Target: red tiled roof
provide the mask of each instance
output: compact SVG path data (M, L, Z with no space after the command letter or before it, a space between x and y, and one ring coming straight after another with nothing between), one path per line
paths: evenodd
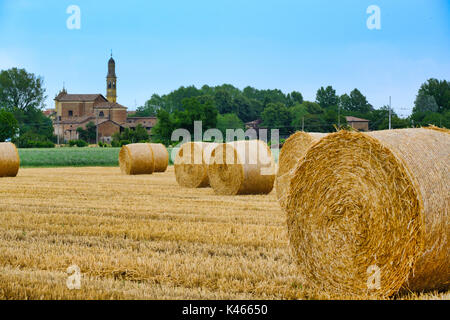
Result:
M346 116L346 121L349 122L369 122L370 120L359 118L351 116Z
M101 94L69 94L61 92L55 99L56 100L62 102L87 102L94 101L98 98L100 97L104 100L107 101L107 99Z

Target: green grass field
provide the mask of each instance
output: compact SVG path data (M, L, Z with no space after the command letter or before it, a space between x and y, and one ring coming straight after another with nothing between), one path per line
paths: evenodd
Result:
M27 167L31 168L36 167L105 167L118 166L118 157L120 148L54 148L50 149L18 149L21 162L21 167ZM171 166L173 163L172 148L169 148L170 162ZM274 152L273 155L276 161L278 160L278 152Z

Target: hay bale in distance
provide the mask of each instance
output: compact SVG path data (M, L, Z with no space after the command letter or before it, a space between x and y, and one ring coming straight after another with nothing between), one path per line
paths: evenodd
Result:
M450 257L449 253L450 223L449 213L450 203L450 162L450 138L446 133L424 129L405 129L373 132L367 134L342 131L329 135L313 145L296 168L291 181L287 202L288 232L291 245L300 270L304 277L304 284L334 297L388 297L402 288L414 290L447 289L450 283Z
M119 161L121 172L128 175L151 174L154 172L155 168L154 153L152 149L149 144L145 143L139 143L135 144L124 145L121 149L119 155Z
M210 161L208 167L208 174L211 186L214 190L216 194L225 195L258 194L267 194L272 191L275 178L275 164L270 150L265 142L258 140L252 140L250 141L237 141L218 145L212 152Z
M163 144L159 144L151 143L148 145L152 148L154 157L154 172L165 172L168 166L169 162L169 154L166 148Z
M192 188L209 187L209 180L207 170L207 164L209 162L213 149L219 145L216 143L194 142L190 142L182 145L175 158L174 164L175 176L178 184L183 187Z
M327 135L324 133L310 133L299 131L290 136L285 142L280 152L278 164L278 170L276 180L276 189L277 197L281 207L285 207L285 201L287 197L291 175L293 170L301 158L304 156L311 145Z
M4 143L0 143L0 177L16 177L19 170L20 164L20 158L17 150L14 144L8 142Z

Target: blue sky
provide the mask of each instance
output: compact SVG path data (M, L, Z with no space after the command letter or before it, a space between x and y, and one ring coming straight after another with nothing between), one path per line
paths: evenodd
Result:
M143 104L154 93L165 94L180 86L229 83L241 88L248 85L261 89L278 88L286 92L294 90L301 91L305 99L314 100L317 89L321 86L332 85L340 95L358 87L376 108L388 103L391 94L394 109L400 114L409 115L418 89L425 80L431 77L450 80L450 0L444 0L313 0L303 1L285 0L271 1L261 0L155 1L15 0L0 0L0 69L20 67L44 77L48 97L47 106L53 107L53 99L64 83L70 93L106 93L105 79L110 50L113 50L118 78L118 102L132 109ZM69 5L78 5L81 10L81 30L69 30L65 24L69 16L65 11ZM381 30L369 30L365 23L369 16L365 11L370 4L381 8Z

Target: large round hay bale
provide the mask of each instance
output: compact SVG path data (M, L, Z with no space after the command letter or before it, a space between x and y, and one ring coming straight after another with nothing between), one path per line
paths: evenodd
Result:
M217 194L224 195L259 194L267 194L272 191L275 178L275 164L270 150L265 142L258 140L253 140L249 141L237 141L218 145L212 152L210 161L208 167L208 174L211 186Z
M281 207L285 207L285 202L288 194L290 178L293 170L300 159L304 156L311 145L327 135L324 133L310 133L299 131L290 136L285 142L280 152L278 164L278 169L276 181L276 189L277 197Z
M433 125L431 125L423 128L427 129L434 130L447 133L450 134L450 129L438 127Z
M154 159L154 172L165 172L168 166L169 162L169 154L166 148L163 144L159 144L151 143L149 144L153 151Z
M129 175L150 174L154 172L155 168L154 153L152 149L149 144L145 143L138 143L136 144L132 144L124 145L121 149L119 155L119 162L122 173Z
M190 142L182 145L175 158L174 167L176 179L179 185L185 187L192 188L209 187L209 180L207 172L207 165L210 160L211 154L214 148L218 146L218 143Z
M17 175L20 165L20 160L18 152L14 144L7 142L5 143L0 143L0 177L14 177Z
M450 222L449 214L450 202L450 137L446 133L425 129L406 129L374 132L367 134L343 131L329 135L312 146L297 166L291 180L287 202L288 230L290 242L306 286L310 287L337 297L388 297L403 288L410 290L447 289L450 283L450 256L449 252Z

